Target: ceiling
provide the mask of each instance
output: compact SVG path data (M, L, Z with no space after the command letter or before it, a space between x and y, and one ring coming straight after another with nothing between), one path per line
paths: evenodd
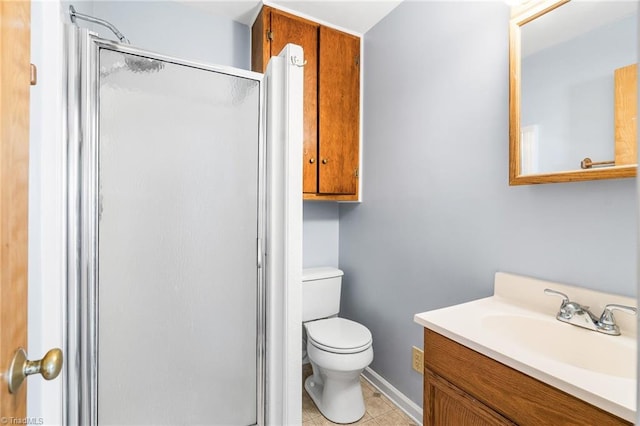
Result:
M403 0L272 0L268 1L254 0L206 0L202 1L186 0L180 0L200 9L219 15L225 16L239 22L251 26L263 3L326 24L360 35L365 33L394 9Z

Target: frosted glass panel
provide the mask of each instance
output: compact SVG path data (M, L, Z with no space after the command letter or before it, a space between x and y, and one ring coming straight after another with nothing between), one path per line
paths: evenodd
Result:
M98 418L100 424L135 425L190 424L247 425L256 423L257 277L259 81L169 63L141 62L136 56L100 49L99 140L99 213L98 336Z

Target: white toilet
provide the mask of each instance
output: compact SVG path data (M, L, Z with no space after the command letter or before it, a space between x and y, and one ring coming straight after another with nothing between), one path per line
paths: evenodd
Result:
M339 269L327 267L303 269L302 301L302 313L306 342L306 353L312 365L313 375L306 379L304 386L321 413L328 419L336 423L352 423L364 416L365 409L360 380L360 373L373 361L372 335L366 327L356 322L337 317L340 305L340 295L343 272Z

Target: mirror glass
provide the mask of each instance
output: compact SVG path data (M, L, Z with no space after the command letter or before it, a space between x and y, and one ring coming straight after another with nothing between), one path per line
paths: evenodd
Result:
M538 2L538 6L513 17L511 24L511 49L510 184L559 182L635 176L637 157L637 143L636 120L637 113L638 5L637 1L564 1Z

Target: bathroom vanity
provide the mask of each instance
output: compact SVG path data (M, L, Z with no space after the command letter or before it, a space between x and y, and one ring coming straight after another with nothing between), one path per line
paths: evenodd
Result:
M615 318L621 330L621 336L612 336L563 323L555 319L560 304L559 299L543 294L547 287L567 294L574 300L591 306L593 312L600 312L605 304L613 303L637 306L635 299L504 273L497 273L492 297L415 315L415 321L424 327L424 425L614 425L631 425L635 419L636 401L636 317L619 313Z
M425 354L424 405L424 425L545 425L630 425L634 423L624 420L569 394L496 361L425 328L424 346Z

